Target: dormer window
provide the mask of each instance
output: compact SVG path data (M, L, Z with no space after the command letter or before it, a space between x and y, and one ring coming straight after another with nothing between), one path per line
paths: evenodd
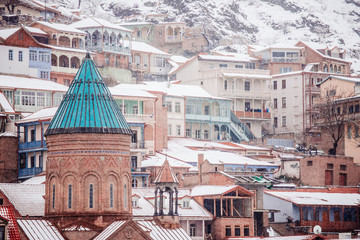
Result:
M185 208L190 208L190 205L189 200L184 200L182 203L182 207Z
M139 204L138 201L138 199L132 199L132 206L133 208L137 208Z

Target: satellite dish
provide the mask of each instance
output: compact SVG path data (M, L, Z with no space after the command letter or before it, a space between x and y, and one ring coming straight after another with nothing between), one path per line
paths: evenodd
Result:
M316 234L321 234L322 228L321 230L321 226L317 225L313 227L313 232Z

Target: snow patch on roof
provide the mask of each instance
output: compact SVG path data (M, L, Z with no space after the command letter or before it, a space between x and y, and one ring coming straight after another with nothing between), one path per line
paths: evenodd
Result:
M84 29L94 27L102 27L114 29L128 32L132 32L132 30L120 26L112 23L106 20L98 18L90 17L85 19L74 23L69 26L71 26L75 28L82 29Z
M18 123L32 122L41 120L52 119L56 112L58 108L59 107L49 107L47 108L43 108L38 111L33 113L26 117L18 121Z
M66 92L68 88L69 87L50 81L41 79L26 77L20 77L8 75L0 75L0 86L1 88L22 89L43 90L52 91L62 92Z
M60 233L56 227L49 221L47 220L32 220L20 219L16 221L22 229L29 240L50 240L48 239L57 240L65 240L65 239Z

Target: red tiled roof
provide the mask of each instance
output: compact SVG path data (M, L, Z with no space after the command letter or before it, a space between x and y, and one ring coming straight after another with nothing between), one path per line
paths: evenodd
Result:
M7 236L9 240L21 240L18 226L16 222L15 216L13 210L14 209L10 206L0 206L0 216L6 219L8 219L8 228L7 226L8 231L7 232L8 236Z
M171 167L167 159L164 163L154 182L155 183L176 183L180 182L178 180L172 171Z

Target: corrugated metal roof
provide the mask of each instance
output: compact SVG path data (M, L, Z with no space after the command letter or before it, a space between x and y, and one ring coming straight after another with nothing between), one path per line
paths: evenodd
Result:
M11 240L21 240L19 231L15 218L12 207L10 206L0 206L0 216L8 221L7 234L7 238Z
M46 135L68 133L108 133L133 134L128 124L123 116L119 107L116 103L90 56L88 53L62 101L46 132Z
M126 221L116 221L111 224L103 231L96 237L95 236L94 240L105 240L107 239L121 227Z
M46 220L25 220L19 219L17 221L19 225L29 240L65 240L65 239L60 233L58 230L50 221Z
M187 234L183 228L176 228L168 229L164 228L160 225L156 224L156 222L154 221L150 221L144 220L142 221L136 221L139 225L144 231L149 230L150 230L150 235L153 239L160 240L191 240L190 236Z

